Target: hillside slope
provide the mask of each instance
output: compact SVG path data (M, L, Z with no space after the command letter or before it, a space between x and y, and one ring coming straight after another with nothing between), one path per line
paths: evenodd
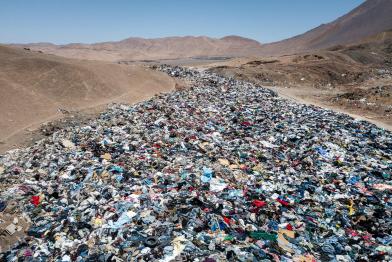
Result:
M112 102L133 102L142 100L162 91L169 90L174 87L174 83L168 76L144 68L132 66L125 66L109 63L74 60L1 46L0 47L0 141L6 142L12 136L31 125L38 124L50 119L54 119L61 116L61 110L81 110L95 107Z
M368 0L347 14L330 23L322 25L303 34L292 38L277 42L263 45L258 55L279 55L327 48L336 45L343 45L355 43L364 38L387 30L392 29L392 0Z

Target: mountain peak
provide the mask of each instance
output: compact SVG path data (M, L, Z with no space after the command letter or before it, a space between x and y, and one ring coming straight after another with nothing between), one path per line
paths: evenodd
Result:
M296 36L292 38L269 44L263 46L261 54L268 55L274 55L294 53L331 47L337 45L342 45L353 44L365 38L388 30L392 28L392 0L368 0L363 3L345 15L328 24L324 24L309 31L301 35Z

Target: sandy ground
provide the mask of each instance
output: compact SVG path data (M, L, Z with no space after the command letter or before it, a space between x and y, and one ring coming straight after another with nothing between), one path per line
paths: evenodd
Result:
M156 94L169 91L175 88L175 81L165 74L141 66L131 65L121 65L113 63L96 61L86 61L62 58L29 51L19 50L0 46L0 152L27 145L36 139L34 132L44 123L61 119L65 117L69 119L84 119L83 115L95 115L111 103L133 103L145 100Z
M80 124L86 122L90 119L95 117L100 113L106 109L109 104L114 103L122 103L133 104L150 98L156 94L170 91L175 89L175 81L163 76L158 73L158 78L154 71L153 73L149 72L151 79L157 82L152 83L150 78L146 77L135 79L133 84L129 87L129 91L117 97L109 98L101 102L80 107L65 113L58 112L48 117L42 118L39 117L26 122L24 126L14 125L12 124L18 120L8 121L9 128L12 132L3 134L0 138L0 153L3 153L8 150L30 145L31 144L38 139L43 138L41 130L42 126L53 122L55 126L65 126L68 124Z
M154 92L155 91L148 92L144 92L143 95L136 97L132 94L127 94L121 97L110 99L100 104L92 105L91 107L81 108L76 111L70 111L66 114L58 113L46 118L37 120L15 130L10 134L3 137L0 141L0 154L12 149L14 149L32 145L36 141L45 137L46 128L50 126L52 131L56 131L60 128L72 125L79 125L87 122L96 117L102 112L112 103L121 103L132 104L146 100L152 97L156 94L173 90L175 86L174 84L167 87L162 87L162 91ZM50 131L47 135L51 133Z
M187 88L187 84L182 82L176 81L169 77L163 76L162 81L157 87L153 88L152 87L150 82L142 80L137 80L129 92L115 98L109 99L104 102L64 113L59 112L47 118L40 119L27 123L27 125L17 129L13 132L0 140L0 154L1 154L9 150L30 146L36 141L40 140L60 129L73 125L82 125L95 118L106 109L111 103L117 103L134 104L148 99L159 93L169 92L175 89ZM136 86L148 91L141 92L134 90ZM159 76L161 73L157 72Z

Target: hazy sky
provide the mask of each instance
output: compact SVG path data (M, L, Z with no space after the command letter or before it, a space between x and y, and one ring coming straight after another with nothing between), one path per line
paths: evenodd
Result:
M199 35L205 35L213 37L222 37L226 35L238 35L255 39L263 43L284 39L304 32L323 23L329 22L346 13L363 2L365 0L127 0L0 0L0 42L5 43L51 42L59 44L74 42L83 42L87 43L104 41L119 40L133 36L150 38L170 36Z

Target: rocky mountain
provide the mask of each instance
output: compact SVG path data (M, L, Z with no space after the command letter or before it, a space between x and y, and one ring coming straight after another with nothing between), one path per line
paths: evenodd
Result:
M342 45L353 44L365 38L387 30L392 29L392 0L368 0L347 14L328 24L324 24L305 33L292 38L277 42L263 45L259 53L261 55L278 55L328 48L337 45Z

